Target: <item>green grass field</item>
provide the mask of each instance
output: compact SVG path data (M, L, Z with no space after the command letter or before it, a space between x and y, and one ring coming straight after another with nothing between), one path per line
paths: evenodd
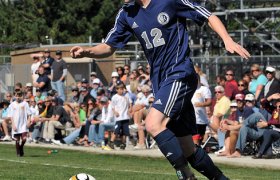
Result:
M0 180L68 180L72 175L84 172L92 175L98 180L110 180L114 179L119 180L146 180L150 179L155 180L177 180L174 171L166 160L162 158L148 158L129 156L103 155L79 151L61 150L56 154L47 154L48 149L35 147L25 147L25 156L21 158L15 156L15 147L12 145L0 144ZM280 173L277 171L272 171L249 168L218 165L230 179L242 180L240 179L248 180L250 179L255 180L262 179L269 180L280 179ZM196 173L198 179L206 179L201 174Z

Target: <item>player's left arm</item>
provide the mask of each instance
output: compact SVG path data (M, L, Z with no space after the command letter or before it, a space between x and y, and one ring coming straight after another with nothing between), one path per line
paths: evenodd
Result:
M235 53L239 54L242 58L248 59L250 57L250 53L244 48L240 45L234 41L233 40L228 33L225 27L218 17L217 16L212 14L208 19L208 23L211 28L221 37L225 45L226 50L230 52L231 53Z

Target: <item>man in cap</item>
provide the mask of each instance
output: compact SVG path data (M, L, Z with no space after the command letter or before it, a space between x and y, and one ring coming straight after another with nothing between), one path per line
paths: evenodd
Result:
M94 97L92 97L88 91L88 89L87 88L82 86L79 91L80 91L81 96L80 94L79 104L80 103L82 103L87 104L89 99L93 99L93 101L96 101Z
M93 85L93 81L96 79L98 79L100 82L100 86L103 86L103 84L99 78L97 77L97 73L95 72L91 72L90 75L90 81Z
M97 96L97 91L100 86L100 80L97 78L95 78L92 83L93 83L92 88L90 92L91 96L93 96L95 99Z
M62 53L59 49L57 52L56 50L56 60L53 62L51 70L51 81L52 89L54 89L58 92L58 96L64 101L66 100L65 93L65 88L64 83L67 73L67 67L66 63L62 58Z
M265 71L266 77L268 81L265 86L262 90L260 97L262 98L266 98L272 95L272 94L279 93L280 93L280 81L276 78L275 77L276 69L270 66L268 66Z
M53 59L50 55L50 51L49 49L45 49L44 52L44 61L42 63L43 66L46 70L46 74L49 75L51 74L51 68L53 61L54 63L54 57Z

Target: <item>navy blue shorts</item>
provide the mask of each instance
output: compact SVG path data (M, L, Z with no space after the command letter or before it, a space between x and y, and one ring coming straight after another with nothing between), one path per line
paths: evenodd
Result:
M155 95L155 100L152 107L158 110L164 114L168 117L170 117L170 120L166 127L171 130L178 138L183 136L196 134L197 130L196 129L196 123L195 112L191 100L194 93L197 87L197 78L196 74L194 74L189 76L185 79L180 80L168 79L162 83L160 88Z
M114 133L118 135L123 135L127 136L131 135L129 133L129 120L122 120L120 121L116 121Z

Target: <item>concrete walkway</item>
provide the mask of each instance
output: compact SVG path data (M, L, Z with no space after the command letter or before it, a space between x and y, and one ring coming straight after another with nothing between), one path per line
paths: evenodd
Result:
M102 154L121 155L128 155L135 156L150 157L163 158L163 156L159 149L134 150L132 146L128 146L125 150L117 150L119 149L108 151L102 150L101 148L95 147L90 147L74 146L64 145L60 146L49 144L44 144L26 143L26 146L37 147L42 147L52 149L64 149L77 151L83 151ZM252 159L251 156L244 156L240 158L236 158L218 157L214 154L209 154L215 163L217 163L236 166L249 167L255 167L280 170L280 159ZM0 142L0 144L14 144L14 142Z

